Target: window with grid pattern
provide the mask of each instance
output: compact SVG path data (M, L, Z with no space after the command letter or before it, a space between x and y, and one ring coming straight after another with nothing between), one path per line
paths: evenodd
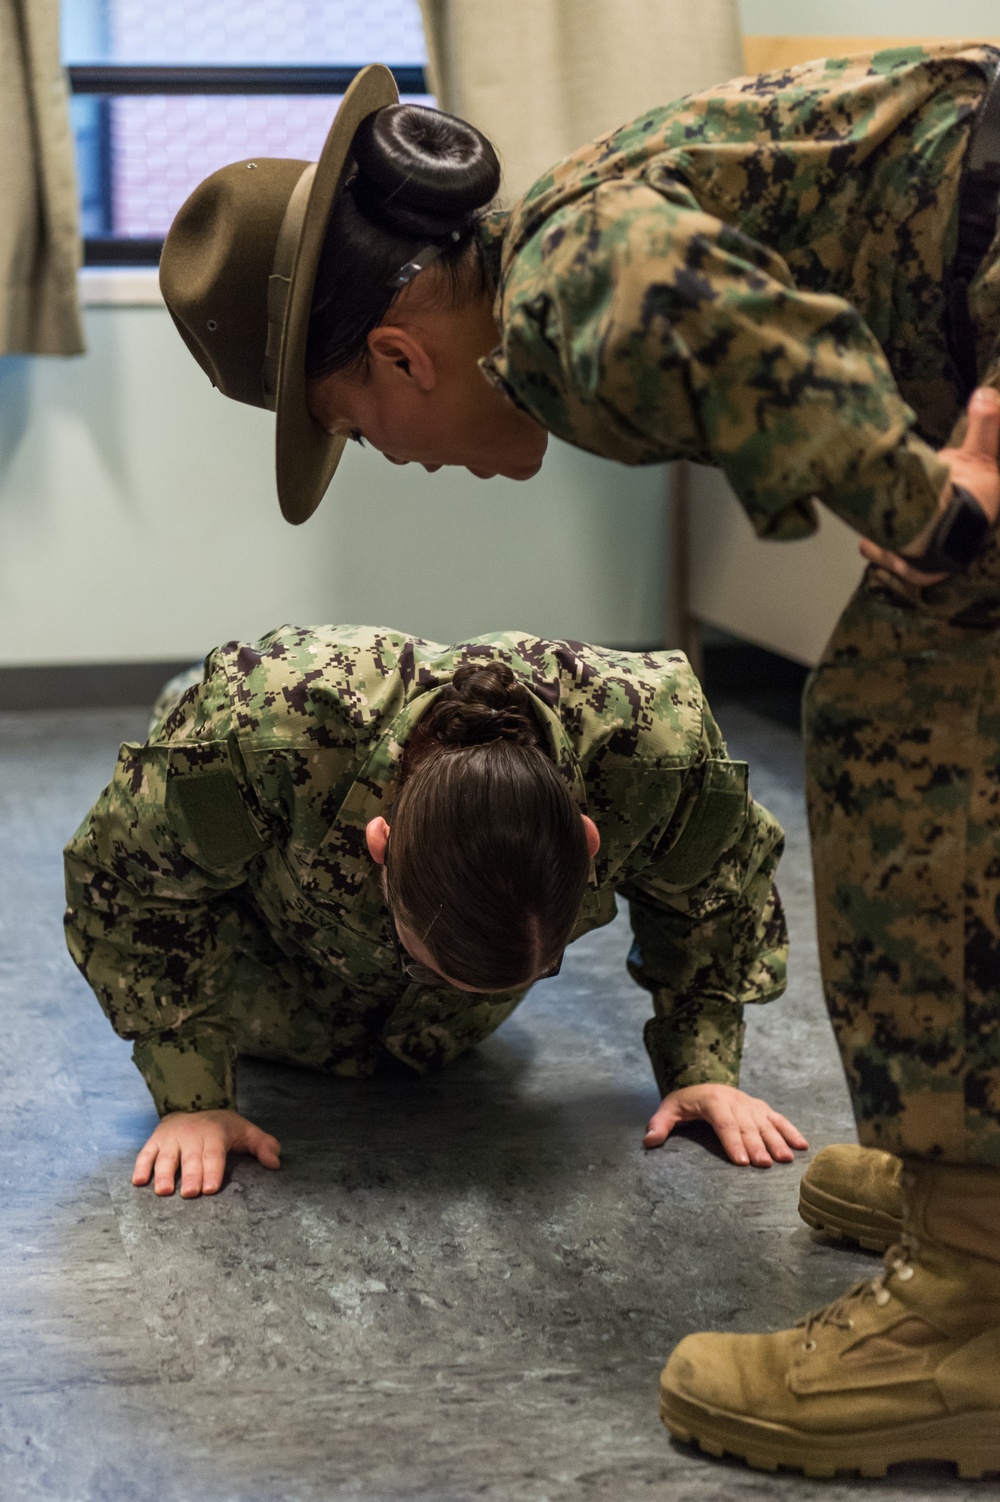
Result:
M356 69L372 61L385 62L395 70L404 97L432 103L424 91L425 47L418 0L281 0L176 0L157 8L145 0L63 0L63 58L69 69L81 204L81 223L87 262L154 262L173 215L196 184L222 164L256 155L316 158L345 86Z

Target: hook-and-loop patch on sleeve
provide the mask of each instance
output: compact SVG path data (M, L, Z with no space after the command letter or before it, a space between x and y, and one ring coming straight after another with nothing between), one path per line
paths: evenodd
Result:
M232 768L226 745L212 747L218 754L209 761L195 764L186 749L172 749L169 753L166 799L166 812L190 858L206 870L219 873L244 866L265 848L267 842L252 818L243 792Z
M657 875L660 880L681 889L696 886L710 875L725 852L735 844L746 822L749 811L748 768L746 763L720 759L710 759L705 762L700 793L678 837L671 846L658 852Z

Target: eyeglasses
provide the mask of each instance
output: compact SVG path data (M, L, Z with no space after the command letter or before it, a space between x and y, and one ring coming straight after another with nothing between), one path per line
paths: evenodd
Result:
M438 973L412 959L402 945L393 913L389 908L390 930L397 968L401 978L407 978L422 985L433 986L447 986L448 982Z
M401 978L408 979L425 986L448 986L449 982L438 972L413 960L405 949L400 939L395 919L390 908L389 913L390 931L397 968ZM556 977L560 972L565 950L554 966L535 978L535 981Z

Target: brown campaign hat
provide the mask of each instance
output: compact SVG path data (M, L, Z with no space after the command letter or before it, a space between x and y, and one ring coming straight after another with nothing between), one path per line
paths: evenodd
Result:
M339 462L346 438L331 436L312 419L306 405L305 356L310 306L320 253L331 207L351 168L351 147L358 125L369 114L399 99L392 73L380 64L363 68L346 91L316 164L298 160L258 158L223 167L200 184L181 207L165 240L160 266L160 284L165 302L187 346L214 385L226 396L276 412L276 482L282 515L293 524L306 520L319 505Z

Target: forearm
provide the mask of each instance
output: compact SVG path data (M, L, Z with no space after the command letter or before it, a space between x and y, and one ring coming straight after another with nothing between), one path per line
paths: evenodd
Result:
M654 1016L644 1025L644 1041L661 1096L690 1085L715 1083L738 1086L744 1035L743 1007L729 998L711 999L705 998L677 1003L670 992L653 992Z
M199 1018L175 1029L137 1039L133 1046L133 1060L149 1088L158 1112L162 1116L175 1112L236 1109L235 1072L236 1051L228 1027Z
M788 938L784 914L774 880L785 842L781 825L764 807L749 799L739 830L691 885L678 889L673 883L680 870L691 873L696 861L698 839L711 823L710 802L721 801L717 789L709 788L690 811L680 838L658 859L617 889L628 900L635 943L628 962L634 979L652 993L670 994L672 1007L690 1004L698 998L728 998L736 1005L765 1002L781 994L785 986ZM720 812L724 820L728 811L724 804Z
M232 1048L226 1008L234 949L232 937L221 931L219 907L139 902L106 872L97 872L73 850L67 853L67 907L65 927L68 950L118 1035L133 1043L133 1056L160 1112L221 1108L235 1105Z
M760 536L789 537L811 530L811 497L816 496L856 531L886 546L904 546L933 516L948 470L914 431L915 416L902 397L884 352L859 311L839 295L798 289L784 261L770 249L701 213L684 226L682 247L709 245L701 264L713 296L677 310L674 332L688 352L691 391L715 462L724 470Z
M729 354L723 366L698 368L693 382L713 458L726 475L759 535L779 539L804 535L813 530L812 496L818 499L858 533L888 547L904 547L935 514L948 469L913 431L914 415L901 396L881 348L859 314L837 298L772 288L761 307L736 287L729 306L704 317L707 326L691 332L692 338L729 340Z
M773 878L783 844L780 826L764 808L752 803L746 823L736 843L721 856L711 874L690 891L670 894L654 875L625 889L635 941L627 965L633 978L652 994L654 1016L646 1025L644 1039L662 1092L696 1083L738 1084L742 1046L744 1005L767 1002L781 995L785 987L788 944L787 927Z
M774 411L766 415L767 432L717 436L712 456L733 487L759 537L790 541L815 531L814 497L859 534L887 548L905 547L935 517L948 476L947 468L928 445L912 432L913 414L899 395L871 335L871 348L857 356L864 370L851 382L842 368L844 357L831 330L827 338L817 340L799 398L792 402L794 360L786 358L787 374L773 395ZM793 409L783 414L781 409L786 400ZM739 384L739 372L726 372Z
M933 516L948 473L933 451L914 432L915 415L902 398L884 352L858 310L836 295L799 290L781 256L698 209L680 188L677 201L665 206L648 229L650 271L637 277L634 298L645 290L645 276L656 278L658 320L645 319L645 334L609 346L607 382L610 391L631 391L628 416L645 432L700 431L707 457L724 471L759 536L791 539L814 531L813 496L820 500L860 534L893 549L907 544ZM634 330L643 327L641 306L622 307ZM692 294L691 266L698 265L698 293ZM630 293L627 285L615 297L624 305ZM638 365L647 367L640 383Z
M220 1108L233 1105L233 1055L227 1011L243 939L236 911L247 868L265 843L249 811L252 795L228 740L192 740L122 747L113 779L65 849L66 944L118 1035L134 1043L134 1057L161 1112ZM222 714L210 696L221 692L217 676L200 690L205 703L188 705L213 723Z

